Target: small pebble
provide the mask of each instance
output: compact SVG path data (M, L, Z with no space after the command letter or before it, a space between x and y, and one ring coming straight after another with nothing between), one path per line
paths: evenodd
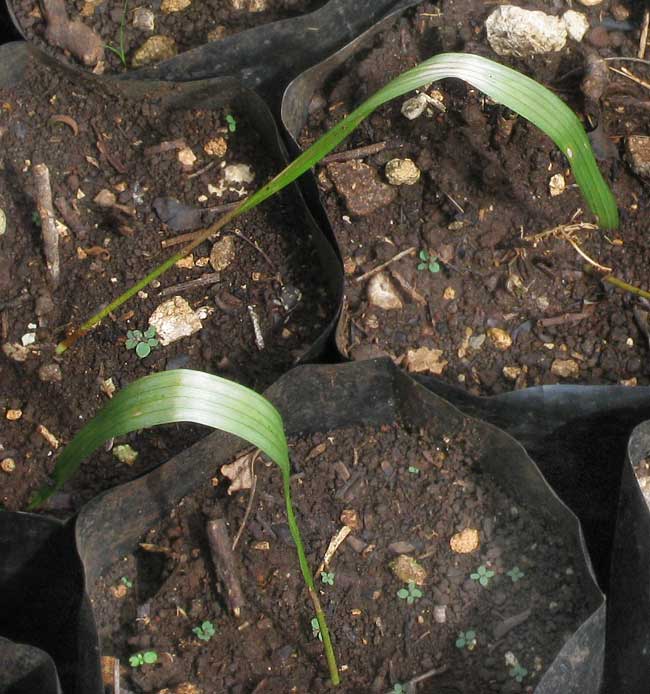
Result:
M16 465L15 460L11 458L7 457L0 462L0 467L5 473L10 474L15 471Z
M495 328L489 328L487 332L490 339L495 347L500 351L504 351L510 348L512 344L512 339L508 332L500 328L493 327Z
M215 271L220 272L224 270L234 261L236 256L235 243L235 239L231 234L215 242L213 246L210 255L210 264Z
M61 369L59 365L55 363L44 365L39 368L38 373L39 379L44 382L50 382L48 383L58 382L62 382L62 374Z
M112 450L114 456L122 463L131 466L135 463L139 454L136 450L132 448L129 444L121 444L123 445L114 446Z
M153 12L145 8L139 7L134 10L133 17L133 27L142 31L153 31L155 26L155 17Z
M405 185L414 185L420 179L420 171L414 162L410 158L400 159L397 158L390 161L386 164L385 171L386 177L389 183L396 186Z
M5 416L8 421L15 421L19 420L22 416L22 410L18 409L7 409Z

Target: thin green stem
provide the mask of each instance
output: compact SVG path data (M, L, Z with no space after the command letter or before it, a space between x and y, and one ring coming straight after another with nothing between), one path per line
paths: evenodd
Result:
M601 280L610 284L622 290L650 300L650 292L625 282L622 280L610 274L601 277Z
M312 575L305 552L299 528L295 517L291 498L290 475L289 469L281 466L287 517L289 528L295 544L301 570L308 592L316 613L332 683L335 687L340 684L340 676L324 612L320 603Z

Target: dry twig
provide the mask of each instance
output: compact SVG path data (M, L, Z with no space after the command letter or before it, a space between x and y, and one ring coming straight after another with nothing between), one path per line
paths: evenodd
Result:
M217 519L207 522L206 529L214 567L217 575L223 585L225 592L224 597L230 610L235 617L240 617L245 601L238 575L235 558L226 523L224 519Z
M648 38L648 32L650 21L650 10L646 9L644 13L642 24L638 54L638 59L644 59L645 55Z
M380 272L387 267L397 261L404 257L414 254L417 249L415 247L411 247L401 252L392 258L373 269L355 279L355 282L359 283L371 277Z
M162 290L158 293L161 297L173 295L182 291L191 290L200 287L212 285L220 281L221 279L220 273L207 273L195 279L173 285Z
M41 222L44 252L47 268L51 282L55 286L59 283L60 275L59 238L55 223L49 170L47 166L41 163L33 166L33 176L37 209Z

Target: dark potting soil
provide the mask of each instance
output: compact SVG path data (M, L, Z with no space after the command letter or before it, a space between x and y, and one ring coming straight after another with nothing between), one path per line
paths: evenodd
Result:
M494 394L515 388L564 382L650 384L647 309L636 296L612 288L584 269L585 261L561 234L543 232L573 222L593 222L562 153L538 129L459 81L448 80L432 85L427 92L442 99L446 113L430 105L416 120L407 120L400 108L413 92L380 108L338 148L342 151L385 142L385 150L357 161L319 165L317 172L322 198L344 256L349 317L339 338L344 351L354 359L387 354L413 370L427 370L478 394ZM650 198L647 185L634 176L623 152L627 136L647 133L647 92L630 80L612 73L601 103L585 99L579 88L587 52L595 57L636 55L639 31L605 31L601 23L615 21L602 7L578 8L590 18L592 30L580 46L571 40L561 52L519 60L497 57L486 42L484 21L494 6L460 0L421 4L408 12L336 71L311 101L309 120L300 140L305 147L393 77L438 52L449 51L476 52L516 68L547 85L581 114L589 129L600 123L592 138L604 176L611 184L621 211L621 228L611 232L574 227L572 236L584 252L625 281L647 290L650 255L647 226ZM381 308L369 296L370 281L356 278L411 248L412 253L388 266L378 281L388 286L392 309ZM390 160L411 158L421 173L414 185L388 185L384 167ZM553 197L549 189L552 176L562 175L567 189ZM630 27L638 26L633 4L628 3ZM526 4L527 8L552 12L546 3ZM429 269L429 258L438 263Z
M529 692L567 639L588 615L582 582L570 550L539 509L521 508L477 464L480 441L472 427L440 438L425 429L410 431L395 423L378 428L348 428L292 440L290 444L294 466L293 497L310 565L315 569L344 521L354 529L325 568L329 584L316 575L321 601L327 617L346 692L383 692L435 669L416 689L420 692ZM250 492L227 496L220 476L180 503L161 524L141 539L147 547L113 565L90 591L105 656L119 657L126 687L137 692L154 692L166 686L180 692L318 692L328 690L322 645L312 633L312 609L302 581L286 521L279 469L257 462L255 496L236 553L236 568L247 603L239 620L227 612L215 578L204 529L208 518L225 517L233 539L241 527ZM400 554L417 561L421 594L410 603L396 595L405 585L390 567ZM451 551L451 537L466 529L478 530L480 546L465 555ZM158 664L130 668L129 655L152 650L158 654ZM217 633L208 640L199 640L191 630L209 620ZM528 672L517 682L514 671L513 658ZM469 631L476 632L470 647L456 640ZM470 577L472 573L489 572L485 586Z
M147 0L142 3L125 3L120 0L64 0L69 20L79 20L96 32L105 44L120 49L121 43L121 27L124 26L123 40L128 68L137 67L131 63L138 49L152 36L163 36L174 40L177 53L182 52L254 27L314 11L325 4L327 0L211 0L206 2L197 0ZM29 40L35 40L60 58L79 65L75 59L61 49L48 45L45 38L46 27L40 4L35 0L14 0L13 6L16 17ZM107 48L100 70L121 72L126 68L117 54ZM142 28L141 18L143 11L152 13L153 29Z
M111 391L153 372L174 368L193 368L223 376L261 390L287 371L320 334L332 316L333 306L321 278L319 260L296 201L289 193L275 198L227 227L219 238L230 240L230 263L216 275L209 262L213 242L205 242L195 250L189 264L173 267L60 357L53 355L56 343L179 248L161 248L161 240L178 235L161 222L153 208L155 199L172 197L193 208L204 209L240 200L281 168L265 150L246 113L227 108L163 111L154 99L135 101L95 92L40 66L15 90L1 90L0 131L3 151L0 178L0 205L6 216L6 231L0 238L0 325L3 349L0 353L0 460L14 459L15 469L0 470L0 502L8 509L24 509L30 493L44 482L57 452L110 397ZM93 456L71 483L81 501L168 458L206 433L203 428L180 425L129 436L115 444L129 443L140 455L131 468L106 451ZM81 230L60 226L61 282L54 291L48 285L40 227L34 200L33 167L41 161L49 167L54 198L62 197L78 216ZM168 301L186 302L185 311L199 315L203 327L192 335L155 349L143 360L125 346L128 329L146 330L153 310ZM183 170L178 145L160 153L149 153L147 148L180 140L197 158L188 171ZM227 165L247 165L254 174L253 182L226 183ZM93 201L101 190L112 192L122 209L101 207ZM165 291L179 284L210 276L214 282L196 288ZM265 346L259 350L249 306L258 319ZM228 130L227 115L236 120L235 133Z

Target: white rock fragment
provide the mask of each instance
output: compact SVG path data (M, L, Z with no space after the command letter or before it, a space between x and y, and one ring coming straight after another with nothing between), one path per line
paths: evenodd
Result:
M434 605L433 612L434 621L439 624L443 624L446 623L447 617L447 605Z
M438 349L431 349L424 347L408 351L405 360L405 365L408 371L413 372L422 372L427 371L435 375L441 375L448 363L447 360L442 359L443 351Z
M4 235L6 232L6 215L3 209L1 207L0 210L0 236Z
M156 328L156 334L163 346L168 345L184 337L190 336L202 328L202 323L187 301L182 296L174 296L157 307L149 319L149 324Z
M638 175L642 177L650 177L650 136L640 135L630 135L626 141L626 153L632 169Z
M177 156L178 161L180 162L184 169L191 169L194 165L197 159L196 155L193 153L192 149L188 147L184 147L178 151Z
M581 42L585 35L589 29L589 20L583 13L572 10L568 10L561 16L565 24L567 32L570 38L577 42Z
M579 375L579 365L575 360L571 359L564 360L560 359L555 359L552 363L551 368L551 372L555 375L562 378L577 378Z
M3 353L9 358L17 362L25 362L31 356L31 351L21 344L15 343L5 343L2 347Z
M230 0L231 8L238 11L247 11L253 13L262 12L267 9L267 5L266 0Z
M234 184L245 184L250 183L254 180L255 175L251 167L245 164L230 164L224 168L224 176L227 183Z
M494 346L499 350L502 351L509 349L512 344L512 339L508 332L500 328L493 327L488 329L487 333Z
M222 137L209 140L203 147L205 153L211 156L222 157L226 154L227 150L227 144L226 140Z
M30 332L22 335L21 339L22 347L26 347L31 344L34 344L36 340L36 332Z
M191 0L162 0L161 7L161 12L164 14L169 14L179 12L185 9L191 5Z
M213 245L210 256L210 264L216 272L220 272L224 270L232 263L236 256L235 245L235 240L233 236L229 235L219 240Z
M513 364L512 366L503 366L502 372L505 377L510 380L516 381L522 372L522 368Z
M112 450L113 455L122 463L131 466L135 463L139 454L136 450L132 448L129 444L116 445Z
M428 100L426 94L421 93L404 101L401 108L401 114L410 120L414 120L421 116L424 112L428 104Z
M567 29L563 20L540 11L529 11L510 5L501 5L490 14L485 23L488 41L493 50L499 55L506 56L526 57L532 55L559 51L565 46L567 38Z
M147 31L151 32L154 31L155 25L155 15L151 10L141 7L139 7L134 10L133 17L133 27L141 31Z
M132 67L136 68L162 61L173 57L179 52L175 41L170 37L159 35L154 35L149 38L136 50L132 60Z
M111 191L107 189L101 189L92 201L100 207L113 207L116 203L116 198L115 194Z
M420 171L413 161L409 158L401 159L397 158L390 161L386 164L385 171L386 177L389 183L396 186L403 185L413 185L420 179Z
M589 7L595 6L601 4L603 0L578 0L578 2L584 6Z
M399 310L403 308L402 302L392 282L386 273L380 272L372 277L368 282L367 293L369 302L373 305L386 310Z
M560 173L554 175L550 178L549 185L549 191L551 196L554 197L561 195L566 189L566 182L564 176Z

